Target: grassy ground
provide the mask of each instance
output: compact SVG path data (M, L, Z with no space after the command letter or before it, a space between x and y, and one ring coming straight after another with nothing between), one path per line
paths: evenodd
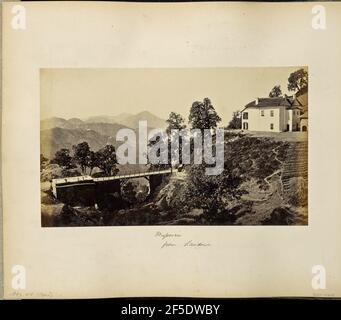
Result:
M255 137L261 137L272 138L276 140L277 141L298 142L303 142L308 140L308 133L306 132L270 132L250 131L241 131L243 134L248 135Z

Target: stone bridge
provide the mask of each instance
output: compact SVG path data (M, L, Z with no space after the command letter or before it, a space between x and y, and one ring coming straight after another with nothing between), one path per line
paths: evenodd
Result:
M94 206L96 204L100 206L115 199L108 200L108 196L115 194L117 202L122 201L121 194L121 182L128 179L141 178L146 178L149 182L150 195L152 195L158 185L160 185L163 177L172 173L172 169L144 172L135 172L107 177L94 178L90 176L82 176L54 179L52 179L52 192L55 198L64 203L72 205Z

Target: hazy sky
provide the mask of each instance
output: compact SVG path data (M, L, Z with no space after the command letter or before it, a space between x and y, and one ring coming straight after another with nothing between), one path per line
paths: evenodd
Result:
M84 119L90 116L101 115L117 115L124 112L135 113L147 110L166 120L171 110L180 113L187 118L189 110L193 102L208 97L225 124L230 120L233 111L238 110L257 97L266 97L274 85L281 85L283 93L287 93L287 80L290 73L300 68L300 67L239 68L153 69L41 69L41 119L55 116L68 119L74 117Z

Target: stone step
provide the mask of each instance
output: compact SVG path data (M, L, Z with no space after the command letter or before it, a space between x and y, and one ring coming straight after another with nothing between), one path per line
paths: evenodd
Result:
M283 171L282 175L290 174L293 173L298 172L296 173L308 172L308 168L300 167L302 168L295 167L290 169L284 170Z
M282 176L283 177L290 175L292 175L294 173L300 173L300 174L304 173L308 173L308 169L307 168L305 169L297 170L296 168L292 170L287 170L283 171Z
M307 168L308 164L305 162L295 162L297 163L292 163L284 164L283 168L287 168L301 166L306 166Z
M286 165L283 166L283 170L286 170L301 167L299 168L305 167L303 168L308 168L308 165L305 163L298 163L294 164Z
M294 172L303 172L308 171L308 168L306 167L293 167L291 168L285 169L283 170L283 174Z

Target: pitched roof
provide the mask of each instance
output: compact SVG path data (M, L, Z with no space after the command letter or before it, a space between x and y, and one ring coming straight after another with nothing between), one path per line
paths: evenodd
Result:
M303 113L300 117L302 119L308 119L308 111L307 111Z
M256 100L253 101L249 103L245 106L245 108L249 108L254 107L252 108L265 107L273 107L278 106L291 107L291 103L289 102L287 98L280 97L277 97L273 98L258 98L258 102L256 105Z
M298 97L300 96L308 93L308 86L306 86L302 88L296 93L297 98Z
M291 105L291 106L286 109L302 109L302 107L303 107L301 103L297 98L291 97L289 100L289 101Z
M305 94L301 94L300 96L297 96L297 100L299 101L305 111L306 110L308 109L308 93L303 93Z

